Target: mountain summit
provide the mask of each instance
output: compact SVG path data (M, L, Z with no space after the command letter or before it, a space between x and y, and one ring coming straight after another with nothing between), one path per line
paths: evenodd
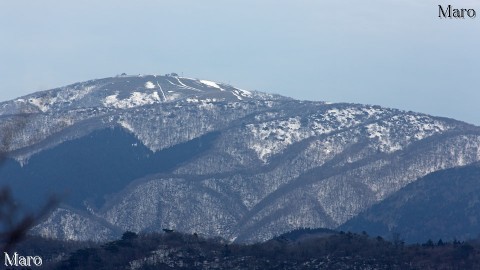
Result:
M133 76L123 75L111 78L93 80L33 94L16 99L12 102L5 102L0 105L0 114L18 113L20 111L32 113L37 112L46 112L70 110L84 108L110 108L125 109L154 104L177 102L200 102L235 101L257 99L271 99L275 96L243 90L232 86L211 81L180 77L173 73L170 75L161 76L153 75L144 75Z
M64 195L64 203L33 230L45 236L69 239L111 239L126 231L157 231L165 228L247 242L262 241L296 228L311 227L336 228L419 178L436 171L473 163L480 160L480 128L455 120L369 105L304 101L253 91L242 90L229 85L210 81L172 76L122 76L89 81L33 94L0 104L0 126L9 136L8 144L1 147L11 157L0 170L0 183L10 185L24 204L33 207L52 192Z

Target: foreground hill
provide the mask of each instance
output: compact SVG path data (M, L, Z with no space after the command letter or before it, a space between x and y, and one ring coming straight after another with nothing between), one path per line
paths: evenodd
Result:
M429 239L436 240L440 239L451 241L455 239L462 240L478 237L480 230L480 164L476 163L468 166L444 170L432 173L410 184L386 199L341 226L341 229L359 231L368 230L370 234L388 236L393 232L398 233L400 237L409 242L424 242Z
M77 242L63 242L37 238L29 239L18 247L20 254L36 254L43 258L42 269L203 269L357 269L361 270L376 269L382 270L447 269L478 269L480 265L480 243L476 240L465 242L438 243L428 242L421 245L406 245L390 242L379 237L372 238L365 234L341 233L325 230L298 230L287 235L262 243L248 245L227 243L222 239L209 239L195 234L190 235L173 232L158 234L137 234L130 232L124 233L121 239L100 244ZM290 238L294 234L296 239Z
M157 231L164 228L245 242L262 241L291 230L303 227L335 228L419 178L436 171L477 162L480 158L480 128L462 122L423 114L367 105L300 101L280 96L239 89L229 85L203 80L173 76L122 76L89 81L33 94L0 104L0 127L2 131L2 151L8 152L9 158L0 170L0 184L11 186L16 197L25 205L35 208L51 193L60 194L63 204L33 230L38 234L62 239L97 240L113 239L126 230L137 232Z

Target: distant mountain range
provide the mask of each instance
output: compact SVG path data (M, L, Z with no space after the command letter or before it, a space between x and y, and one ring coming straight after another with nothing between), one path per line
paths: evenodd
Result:
M32 231L45 236L81 240L104 240L116 238L125 231L156 231L167 228L188 233L196 233L244 242L262 241L298 228L343 228L373 230L382 234L412 226L404 236L415 240L428 219L434 221L436 210L412 224L411 209L421 210L415 203L440 207L442 195L429 197L428 201L416 199L409 204L397 202L400 195L421 198L422 192L439 192L455 190L450 196L470 198L474 208L458 208L473 224L477 217L475 200L465 190L448 188L454 184L441 170L473 164L480 160L480 128L460 121L417 113L368 105L297 100L282 96L244 90L222 83L182 77L171 74L163 76L122 76L88 81L29 95L0 104L1 151L8 152L9 158L0 169L0 184L10 186L23 205L35 209L51 194L61 195L63 204ZM455 233L458 238L472 235L475 226L460 226L457 230L439 230L438 234ZM473 181L478 174L456 178L459 187L465 178ZM453 223L458 216L438 212ZM386 215L394 203L398 214ZM458 169L467 174L476 170Z

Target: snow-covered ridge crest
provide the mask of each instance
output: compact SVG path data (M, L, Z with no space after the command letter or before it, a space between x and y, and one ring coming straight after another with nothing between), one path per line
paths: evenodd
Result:
M31 94L24 97L18 98L10 102L6 102L0 103L0 116L2 113L2 107L4 109L10 107L15 108L13 107L23 108L27 106L31 105L35 107L42 112L47 112L54 108L60 104L64 105L68 105L89 95L93 91L98 87L95 85L77 85L75 86L69 86L63 87L59 89L39 92L38 94Z
M122 76L93 80L74 84L58 88L35 93L10 101L0 103L0 115L17 113L21 111L25 113L48 113L54 111L63 111L82 108L99 108L128 109L148 105L190 100L222 100L226 102L234 102L249 99L278 99L283 97L240 89L227 84L206 80L175 76L170 75L166 76L149 75L129 76Z
M268 120L255 124L250 124L246 126L250 134L249 148L256 152L260 160L267 162L270 157L281 152L292 144L314 136L325 135L335 132L340 132L355 128L359 134L366 128L367 136L370 140L371 147L385 153L391 153L403 149L411 143L454 128L454 126L427 115L403 112L390 109L371 106L354 106L343 108L332 107L321 113L311 115L305 119L300 116L279 120Z
M401 115L396 115L390 118L374 123L366 125L368 136L372 141L372 145L382 152L391 153L402 149L413 142L418 141L436 134L440 134L455 127L426 115L416 114L403 114Z

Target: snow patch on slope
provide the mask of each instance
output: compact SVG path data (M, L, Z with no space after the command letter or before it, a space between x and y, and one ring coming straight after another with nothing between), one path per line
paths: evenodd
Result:
M118 91L116 94L108 96L104 99L103 104L106 107L110 107L123 109L136 107L151 104L159 103L161 100L157 92L156 91L152 93L148 93L134 92L128 98L124 99L118 99Z
M378 142L378 146L377 146L380 151L389 153L397 151L402 149L402 147L399 143L399 142L392 141L390 137L390 129L377 123L375 123L366 126L368 133L368 137L372 139L376 139Z
M14 101L18 103L23 103L27 102L37 107L40 111L45 112L49 111L56 106L60 104L71 103L80 100L94 90L97 86L87 86L79 89L75 88L71 88L65 87L58 91L53 91L50 93L37 97L31 96L26 100L21 98Z
M251 92L247 90L236 88L235 89L239 95L246 97L250 97L252 96L252 92Z
M201 83L210 87L216 88L222 91L226 91L215 82L206 80L200 80L200 84Z
M305 134L300 129L301 125L300 120L300 116L286 120L277 120L256 125L252 124L247 125L254 138L253 142L250 146L257 154L260 160L266 162L268 157L281 151L291 144L305 138Z
M49 110L49 106L50 100L47 101L46 99L42 98L29 98L28 100L30 104L34 105L35 106L43 112L47 112ZM53 99L52 101L54 102Z
M231 90L231 93L239 100L243 100L243 98L250 98L252 97L252 93L246 90L238 89L239 88L235 88Z
M149 81L147 81L144 86L145 86L145 88L149 89L153 89L155 88L155 84L154 86L153 82Z
M121 120L117 122L124 128L129 131L133 133L135 132L134 128L126 121L125 120Z

